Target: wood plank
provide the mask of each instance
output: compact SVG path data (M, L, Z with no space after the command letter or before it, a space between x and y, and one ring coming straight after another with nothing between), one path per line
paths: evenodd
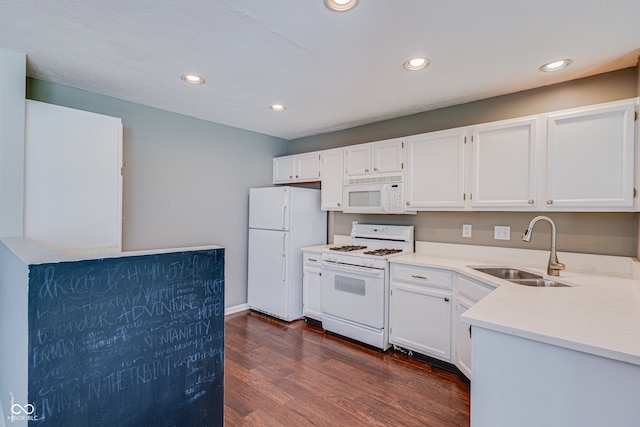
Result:
M326 333L320 328L308 325L303 320L287 323L256 312L247 311L227 316L225 335L225 424L229 426L307 426L330 425L369 426L469 426L469 384L454 373L393 351L382 352Z

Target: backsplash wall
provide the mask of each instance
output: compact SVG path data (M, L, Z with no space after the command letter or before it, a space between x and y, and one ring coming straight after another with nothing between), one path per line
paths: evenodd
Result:
M350 235L352 221L363 223L401 225L415 225L415 240L432 242L547 250L550 246L550 226L545 223L538 223L534 228L531 242L522 242L521 237L530 221L541 212L472 212L420 212L416 215L369 215L334 213L329 217L331 234ZM557 213L543 213L554 220L557 230L557 251L636 257L638 229L638 213L577 213L559 212ZM494 226L509 226L511 230L510 240L494 240ZM472 238L462 238L462 224L472 224Z

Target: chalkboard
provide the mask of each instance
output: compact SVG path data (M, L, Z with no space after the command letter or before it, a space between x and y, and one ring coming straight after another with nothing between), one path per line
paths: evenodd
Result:
M29 266L29 374L28 397L35 410L33 426L219 426L223 424L224 298L224 249L207 250L46 264Z

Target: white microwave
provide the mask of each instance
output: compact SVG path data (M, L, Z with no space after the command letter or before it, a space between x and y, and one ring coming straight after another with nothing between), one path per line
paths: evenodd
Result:
M393 175L391 176L377 176L346 179L343 184L343 212L349 213L406 214L404 207L404 177L401 175Z

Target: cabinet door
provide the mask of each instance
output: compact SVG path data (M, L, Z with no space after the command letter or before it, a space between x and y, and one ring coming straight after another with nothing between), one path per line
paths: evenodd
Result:
M547 172L547 204L551 207L633 207L634 161L634 117L635 107L633 102L626 101L607 105L552 115L548 117Z
M470 380L471 376L471 325L461 322L460 316L472 306L471 302L463 298L458 298L456 304L456 323L455 356L455 364Z
M371 144L362 144L346 148L344 157L345 165L345 175L350 176L367 174L371 172Z
M311 318L320 321L322 320L321 297L321 270L320 265L321 255L318 253L305 252L303 255L304 262L303 273L303 316Z
M404 144L402 140L390 140L388 141L378 142L373 144L372 148L373 152L373 172L379 173L402 172L404 164L403 153Z
M408 349L443 360L450 361L451 339L451 292L438 289L414 286L400 282L394 282L391 286L390 309L390 342Z
M25 167L24 186L24 237L37 241L52 249L78 251L117 252L121 250L122 228L122 126L121 119L35 101L27 99L24 160Z
M321 210L333 210L342 211L342 201L343 193L342 189L343 177L343 149L326 151L322 153L321 188Z
M295 179L300 182L319 181L320 179L320 154L317 152L296 155L294 157Z
M273 158L273 184L291 182L294 178L294 161L293 156L285 156L283 157Z
M462 208L464 204L464 181L465 177L464 152L464 129L455 129L454 130L418 135L407 140L407 175L406 202L408 210L426 210L434 208Z
M535 198L535 159L537 135L537 118L504 122L475 127L473 131L472 144L472 182L471 207L534 207L536 203Z

